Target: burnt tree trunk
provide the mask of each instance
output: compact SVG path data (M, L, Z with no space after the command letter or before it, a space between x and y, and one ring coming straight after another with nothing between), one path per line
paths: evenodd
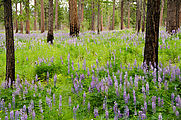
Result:
M124 3L124 0L121 0L121 30L124 29L123 20L123 12L124 8L123 10Z
M128 0L128 25L127 27L129 30L130 26L130 1Z
M143 3L143 12L142 25L142 32L146 31L145 30L145 18L146 10L145 12L146 8L146 0L144 0Z
M159 35L159 27L160 11L160 0L148 0L147 5L147 14L146 31L145 45L144 52L144 61L149 67L149 63L151 63L151 65L155 68L157 68L158 64L158 45L159 41L158 43Z
M48 26L48 32L47 39L47 43L49 43L53 44L53 38L54 40L53 31L53 0L49 0L49 13Z
M18 26L17 13L17 1L16 3L16 33L18 33Z
M112 26L111 30L114 30L115 17L115 0L113 0L113 9L112 22Z
M35 19L34 22L34 29L36 32L37 28L36 30L37 20L37 4L36 0L34 0L34 6L35 6L34 11L34 15Z
M137 0L137 4L136 17L136 29L137 33L139 33L141 26L141 17L140 4L140 0Z
M55 30L58 30L58 0L56 0L56 4L55 13Z
M44 2L45 1L41 0L41 32L42 34L45 30L44 21Z
M7 83L11 82L11 86L13 85L13 81L15 81L15 63L14 48L14 41L13 28L12 13L12 5L11 0L5 0L4 3L4 17L5 25L6 41L6 79Z
M100 34L100 1L98 0L98 4L97 2L98 6L98 11L97 24L97 34Z
M79 29L78 22L77 7L77 1L75 0L69 0L69 15L70 19L69 17L70 23L70 36L79 36Z
M29 4L29 0L26 0L25 4L26 16L26 34L29 34L30 32L30 20L29 9L30 11Z
M23 22L21 18L20 25L20 33L24 34L23 33ZM20 14L23 15L22 10L22 2L20 2Z
M179 27L179 16L180 4L180 0L168 0L167 3L167 18L166 31L171 34L172 34L172 31L174 34L174 30L176 33Z
M93 31L95 31L95 13L94 4L94 0L92 0L92 16L91 29Z
M164 4L165 0L161 0L162 4L161 2L161 6L160 19L160 26L162 26L163 16Z

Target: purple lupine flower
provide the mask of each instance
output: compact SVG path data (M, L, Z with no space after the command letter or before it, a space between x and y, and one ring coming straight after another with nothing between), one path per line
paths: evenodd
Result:
M14 111L11 111L10 114L10 119L13 120L14 120Z
M128 119L129 115L129 110L128 106L125 106L125 115Z
M175 96L173 92L171 95L171 100L174 100L174 96Z
M149 93L149 83L147 81L146 85L146 89L148 95Z
M113 109L115 114L116 115L117 115L118 105L116 101L115 100Z
M152 102L152 110L155 114L156 110L156 103L154 102Z
M47 84L49 84L49 72L47 72Z
M88 102L88 110L90 113L90 102Z
M8 104L9 112L11 109L11 103Z
M35 111L33 109L32 115L32 119L35 120Z
M95 117L99 116L98 111L98 109L94 109L94 117L97 118Z
M158 119L158 120L162 120L162 114L160 112Z
M158 106L162 105L160 104L161 100L160 96L159 98L158 96Z
M56 87L57 75L55 73L54 80L54 87Z
M8 116L5 116L5 120L8 120Z
M26 105L24 105L23 108L23 112L26 112Z
M69 96L69 107L71 107L71 96Z
M53 100L55 106L55 94L53 94Z
M147 103L148 102L144 101L144 107L145 113L147 110Z
M173 107L173 112L177 111L176 110L176 107L174 105Z
M86 97L85 91L84 90L83 99L83 105L85 105L85 101Z
M19 115L19 111L17 110L15 113L15 120L18 120Z
M179 111L176 111L175 113L178 118L179 115Z
M62 103L62 96L60 94L59 99L59 111L61 111Z
M106 120L108 120L109 116L109 114L108 110L105 110Z

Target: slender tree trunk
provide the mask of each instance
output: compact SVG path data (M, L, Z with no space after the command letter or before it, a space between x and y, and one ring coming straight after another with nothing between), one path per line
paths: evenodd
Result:
M14 48L14 41L13 28L12 13L12 5L11 0L5 0L4 3L4 19L5 25L6 41L6 80L9 85L11 81L11 86L13 85L13 81L15 81L15 63Z
M55 13L55 30L58 30L58 0L56 0L56 4Z
M130 1L128 1L128 30L130 27Z
M84 25L83 27L84 14L84 0L82 0L81 5L81 26L83 31L83 29Z
M77 0L69 0L69 15L70 19L69 17L70 21L70 36L79 36L79 27L78 22L77 7Z
M100 0L98 0L98 11L97 24L97 33L100 34Z
M78 5L78 24L79 30L80 32L81 20L81 0L77 1L79 2Z
M145 13L146 5L146 0L144 0L143 5L143 14L142 27L142 32L146 31L145 30L145 15L146 11Z
M115 16L115 0L113 0L113 11L112 22L112 26L111 30L114 30Z
M47 30L48 23L47 20L48 22L47 15L47 7L45 7L45 30Z
M179 24L179 16L180 4L180 0L168 0L167 3L167 22L166 29L168 33L172 34L172 32L175 32L173 31L177 32L178 28L180 27Z
M101 31L103 31L103 9L101 9Z
M44 20L44 2L45 1L41 0L41 32L42 34L45 30L45 28L44 23L45 25Z
M161 2L161 6L160 19L160 26L162 26L163 16L164 4L165 0L161 0L162 4Z
M124 26L123 25L123 12L124 8L123 10L124 3L124 0L121 0L121 30L122 30Z
M180 26L181 24L181 8L180 6L179 18ZM181 6L181 3L180 4Z
M24 34L23 33L23 22L21 18L20 25L20 33ZM20 14L22 15L23 14L22 11L22 2L20 2Z
M94 4L94 0L92 0L92 16L91 29L93 31L95 31L95 13Z
M141 22L141 17L140 4L140 0L137 0L137 4L136 17L136 29L137 33L139 33L141 25L140 26Z
M48 29L47 42L47 43L51 42L49 43L53 44L54 35L53 34L53 0L49 0L49 16L48 25Z
M26 14L26 34L29 34L30 32L30 20L29 9L30 11L29 4L29 0L26 0L26 4L25 2L26 6L25 5Z
M16 3L16 33L18 33L18 26L17 13L17 1Z
M159 27L160 11L160 0L148 0L147 5L147 14L146 31L146 37L144 53L144 63L146 60L146 63L149 67L149 63L151 63L152 66L156 68L157 68L158 64L158 45L159 41L158 43L159 37ZM156 66L154 65L155 63L156 65Z
M34 6L35 6L34 11L34 15L35 19L34 22L34 29L36 32L37 28L36 30L37 18L37 4L36 0L34 0Z

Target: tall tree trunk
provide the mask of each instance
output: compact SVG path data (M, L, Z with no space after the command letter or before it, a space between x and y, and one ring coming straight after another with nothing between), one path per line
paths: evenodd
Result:
M143 5L143 14L142 27L142 32L146 31L145 30L145 15L146 11L145 13L146 5L146 0L144 0Z
M172 34L173 31L177 32L177 31L179 27L179 16L180 4L180 0L168 0L167 3L167 22L166 29L168 33Z
M112 26L111 30L114 30L115 17L115 0L113 0L113 9L112 22Z
M47 30L48 26L47 28L48 24L47 13L47 7L45 5L45 30Z
M98 6L98 11L97 24L97 33L100 34L100 0L98 0L98 4L97 2Z
M162 4L161 2L161 6L160 19L160 26L162 26L163 16L164 4L165 0L161 0Z
M55 30L58 30L58 0L56 0L56 4L55 13Z
M24 34L23 33L23 22L21 18L20 25L20 33ZM23 14L22 11L22 2L20 2L20 14L22 15Z
M49 14L48 25L48 29L47 42L47 43L51 42L49 43L53 44L53 38L54 40L53 31L53 0L49 0Z
M26 0L25 5L26 3L25 7L26 13L26 34L29 34L30 32L30 20L29 9L30 11L29 4L29 0Z
M158 45L159 41L158 43L159 37L159 27L160 11L160 0L148 0L147 5L147 14L146 31L146 37L144 53L144 63L146 60L146 64L149 66L150 61L151 63L151 65L156 68L157 68L158 64ZM154 65L155 63L156 65L156 66Z
M82 0L81 5L81 26L83 31L83 29L84 25L83 27L84 14L84 0Z
M93 31L95 31L95 13L94 4L94 0L92 0L92 16L91 29Z
M34 18L35 16L34 25L34 30L36 31L37 18L37 4L36 0L34 0L34 7L35 5L34 12Z
M130 26L130 1L128 0L128 27L127 27L129 30Z
M44 23L45 25L44 20L44 2L45 1L41 0L41 32L42 34L45 30L45 28Z
M17 1L16 3L16 33L18 33L18 26L17 13Z
M101 31L103 31L103 9L101 9Z
M180 26L181 24L181 8L180 6L179 18ZM181 6L181 3L180 4Z
M11 86L13 85L13 81L15 81L15 63L14 48L14 40L13 29L12 14L12 5L11 0L5 0L4 3L4 17L5 25L6 41L6 79L7 83L11 82Z
M77 7L77 0L69 0L69 15L70 19L69 17L70 21L70 36L79 36L79 29L78 22Z
M141 17L140 4L140 0L137 0L137 4L136 17L136 29L137 33L139 33L141 25L140 26L141 22Z
M78 24L79 30L80 32L81 20L81 0L77 1L79 2L78 5Z
M122 30L124 26L123 25L123 12L124 0L121 0L121 30Z

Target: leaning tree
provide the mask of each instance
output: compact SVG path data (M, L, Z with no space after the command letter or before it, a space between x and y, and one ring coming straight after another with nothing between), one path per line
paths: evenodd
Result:
M4 19L5 25L6 41L6 79L7 83L12 85L15 80L15 64L14 49L14 40L13 29L12 14L12 5L11 0L4 0Z
M148 0L147 5L147 14L146 31L146 36L144 52L144 61L149 67L149 63L151 63L152 66L156 68L157 68L158 64L158 45L159 31L159 27L160 11L160 0Z

